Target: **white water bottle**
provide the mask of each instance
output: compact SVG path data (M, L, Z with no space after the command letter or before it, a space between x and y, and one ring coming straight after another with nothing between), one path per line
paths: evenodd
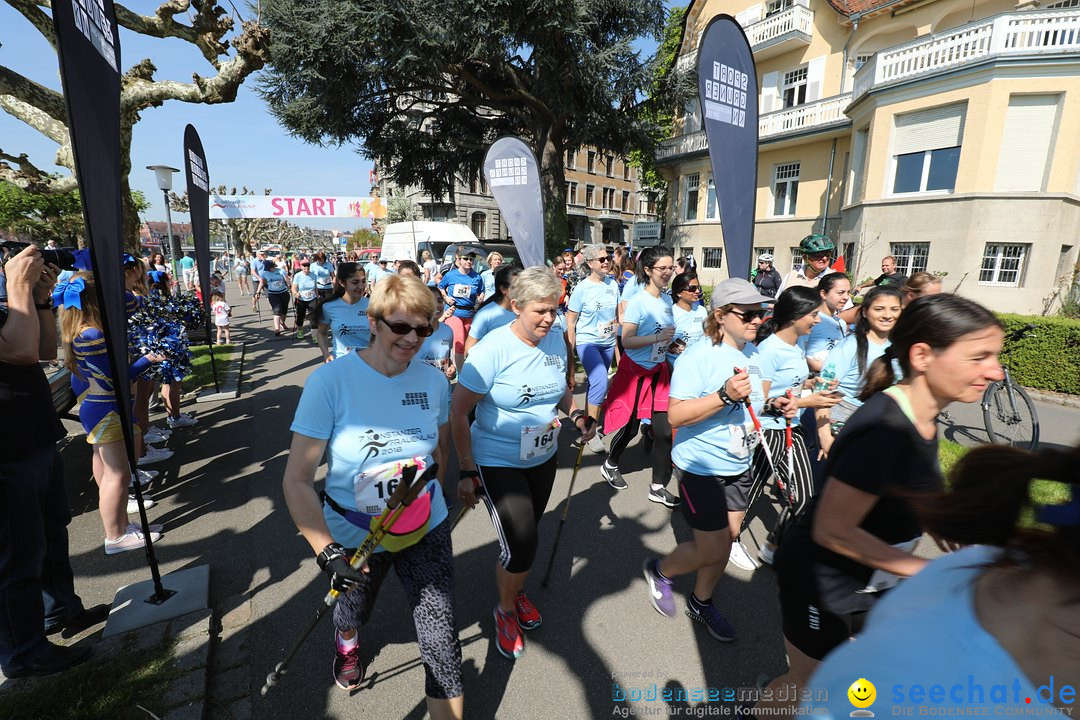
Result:
M829 390L832 383L836 377L836 368L834 363L829 363L822 371L817 380L814 387L814 392L824 392Z

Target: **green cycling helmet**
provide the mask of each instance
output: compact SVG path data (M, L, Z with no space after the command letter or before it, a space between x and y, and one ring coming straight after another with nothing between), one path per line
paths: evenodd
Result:
M831 239L826 236L819 234L812 234L803 238L800 243L799 250L805 254L810 254L824 252L831 252L835 250L835 245Z

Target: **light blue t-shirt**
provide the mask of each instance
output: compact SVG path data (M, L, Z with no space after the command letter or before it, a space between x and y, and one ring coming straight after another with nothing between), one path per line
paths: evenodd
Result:
M833 719L848 718L852 707L846 693L854 681L864 677L876 686L876 698L868 708L877 718L945 716L951 708L966 716L1012 716L1061 720L1068 717L1046 702L1050 694L1057 706L1075 705L1074 695L1066 691L1067 704L1061 694L1067 685L1076 691L1076 677L1054 676L1052 692L1050 677L1029 678L993 635L986 631L977 617L974 591L986 565L1000 558L1000 549L973 545L935 559L921 571L887 593L873 608L856 642L842 643L820 664L806 686L822 699L806 701L807 716Z
M264 270L259 273L259 277L265 281L266 285L266 289L268 293L281 293L288 292L289 286L284 274L279 270L270 271Z
M823 311L820 315L820 320L811 330L804 344L806 358L817 358L823 360L849 333L848 325L838 317L827 317Z
M366 280L369 285L374 284L383 276L390 274L388 271L382 269L381 265L374 262L370 262L364 266Z
M476 312L467 336L480 340L493 330L511 323L515 318L515 314L510 310L501 307L498 303L492 302Z
M193 270L195 266L195 260L189 256L183 256L179 261L180 266L185 270Z
M416 359L426 363L444 372L450 362L453 345L453 331L446 323L441 323L432 335L425 339L423 344L417 354Z
M627 302L635 295L642 290L643 287L636 275L627 281L623 286L620 293L620 302Z
M350 353L351 349L362 349L369 346L371 330L367 311L369 303L369 298L363 298L350 305L342 297L324 304L321 309L322 313L319 322L328 325L333 338L333 350L335 358L340 358Z
M491 297L495 290L495 273L490 269L486 270L480 275L484 285L484 293L485 297Z
M460 373L459 385L482 396L476 407L476 418L472 426L472 449L475 463L484 466L528 468L542 464L554 454L558 441L558 430L552 427L557 417L557 405L566 392L566 346L562 335L552 328L536 347L530 346L516 336L509 325L493 331L471 351Z
M704 420L678 428L672 449L672 462L682 470L706 476L732 477L748 471L757 438L752 422L744 404L740 403L720 410ZM716 345L711 340L698 343L683 353L672 374L670 397L679 400L697 399L716 393L734 373L735 368L749 370L752 390L751 402L759 416L763 399L760 374L757 367L757 348L751 343L746 343L741 351L722 342Z
M858 400L858 394L863 384L863 377L859 372L857 357L857 338L854 333L844 338L827 356L824 362L823 368L827 368L830 364L835 366L836 377L839 381L838 391L842 392L845 400L857 406L862 406L862 401ZM880 345L867 339L867 351L866 368L869 369L873 362L884 354L885 349L891 345L890 340Z
M310 268L310 273L315 278L317 290L327 290L332 288L332 276L333 268L329 262L324 263L312 262Z
M619 292L617 283L608 276L601 282L594 282L591 277L580 282L574 289L569 300L568 310L579 314L575 329L575 341L577 345L595 345L603 347L610 347L616 343L616 312L619 301Z
M301 272L293 276L292 285L295 289L300 300L308 302L316 300L316 282L315 278L310 272L306 274Z
M686 311L674 303L672 309L676 331L672 341L680 339L685 342L683 353L677 354L668 353L668 360L673 364L685 353L686 349L700 341L704 336L704 329L703 324L708 315L708 311L702 306L696 306L690 311Z
M790 345L773 333L758 346L757 362L763 381L771 381L768 398L782 397L788 389L792 390L794 398L799 398L803 386L810 373L804 354L798 345ZM781 417L761 415L760 420L765 429L781 430L785 429L785 420ZM791 419L792 426L798 426L801 413Z
M669 327L674 327L673 304L671 297L662 293L659 297L653 297L649 292L640 292L635 294L625 308L623 322L637 325L636 336L652 336ZM666 360L666 352L671 340L659 342L639 348L626 349L626 353L633 362L648 370Z
M373 515L381 513L392 490L387 485L358 477L390 462L422 457L430 464L439 438L439 428L449 421L449 385L430 365L413 360L402 373L390 378L374 370L354 352L345 357L317 368L307 379L290 430L308 437L327 441L327 470L325 490L339 505ZM347 547L358 547L367 533L349 522L326 504L322 510L333 539ZM432 493L430 527L435 528L448 514L439 482L433 478L426 487Z

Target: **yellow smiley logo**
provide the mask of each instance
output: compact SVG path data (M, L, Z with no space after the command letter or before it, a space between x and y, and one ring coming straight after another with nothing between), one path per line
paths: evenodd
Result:
M865 709L872 705L876 698L876 689L874 685L864 678L860 678L851 685L848 690L848 697L851 704L857 708Z

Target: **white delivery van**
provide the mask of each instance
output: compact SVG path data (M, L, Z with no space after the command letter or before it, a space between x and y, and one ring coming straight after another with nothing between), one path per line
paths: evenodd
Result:
M441 261L441 250L450 244L471 243L479 243L474 233L465 225L452 222L415 221L388 224L385 229L382 246L382 257L388 257L391 261L407 257L422 265L419 256L423 249L432 249L435 261Z

